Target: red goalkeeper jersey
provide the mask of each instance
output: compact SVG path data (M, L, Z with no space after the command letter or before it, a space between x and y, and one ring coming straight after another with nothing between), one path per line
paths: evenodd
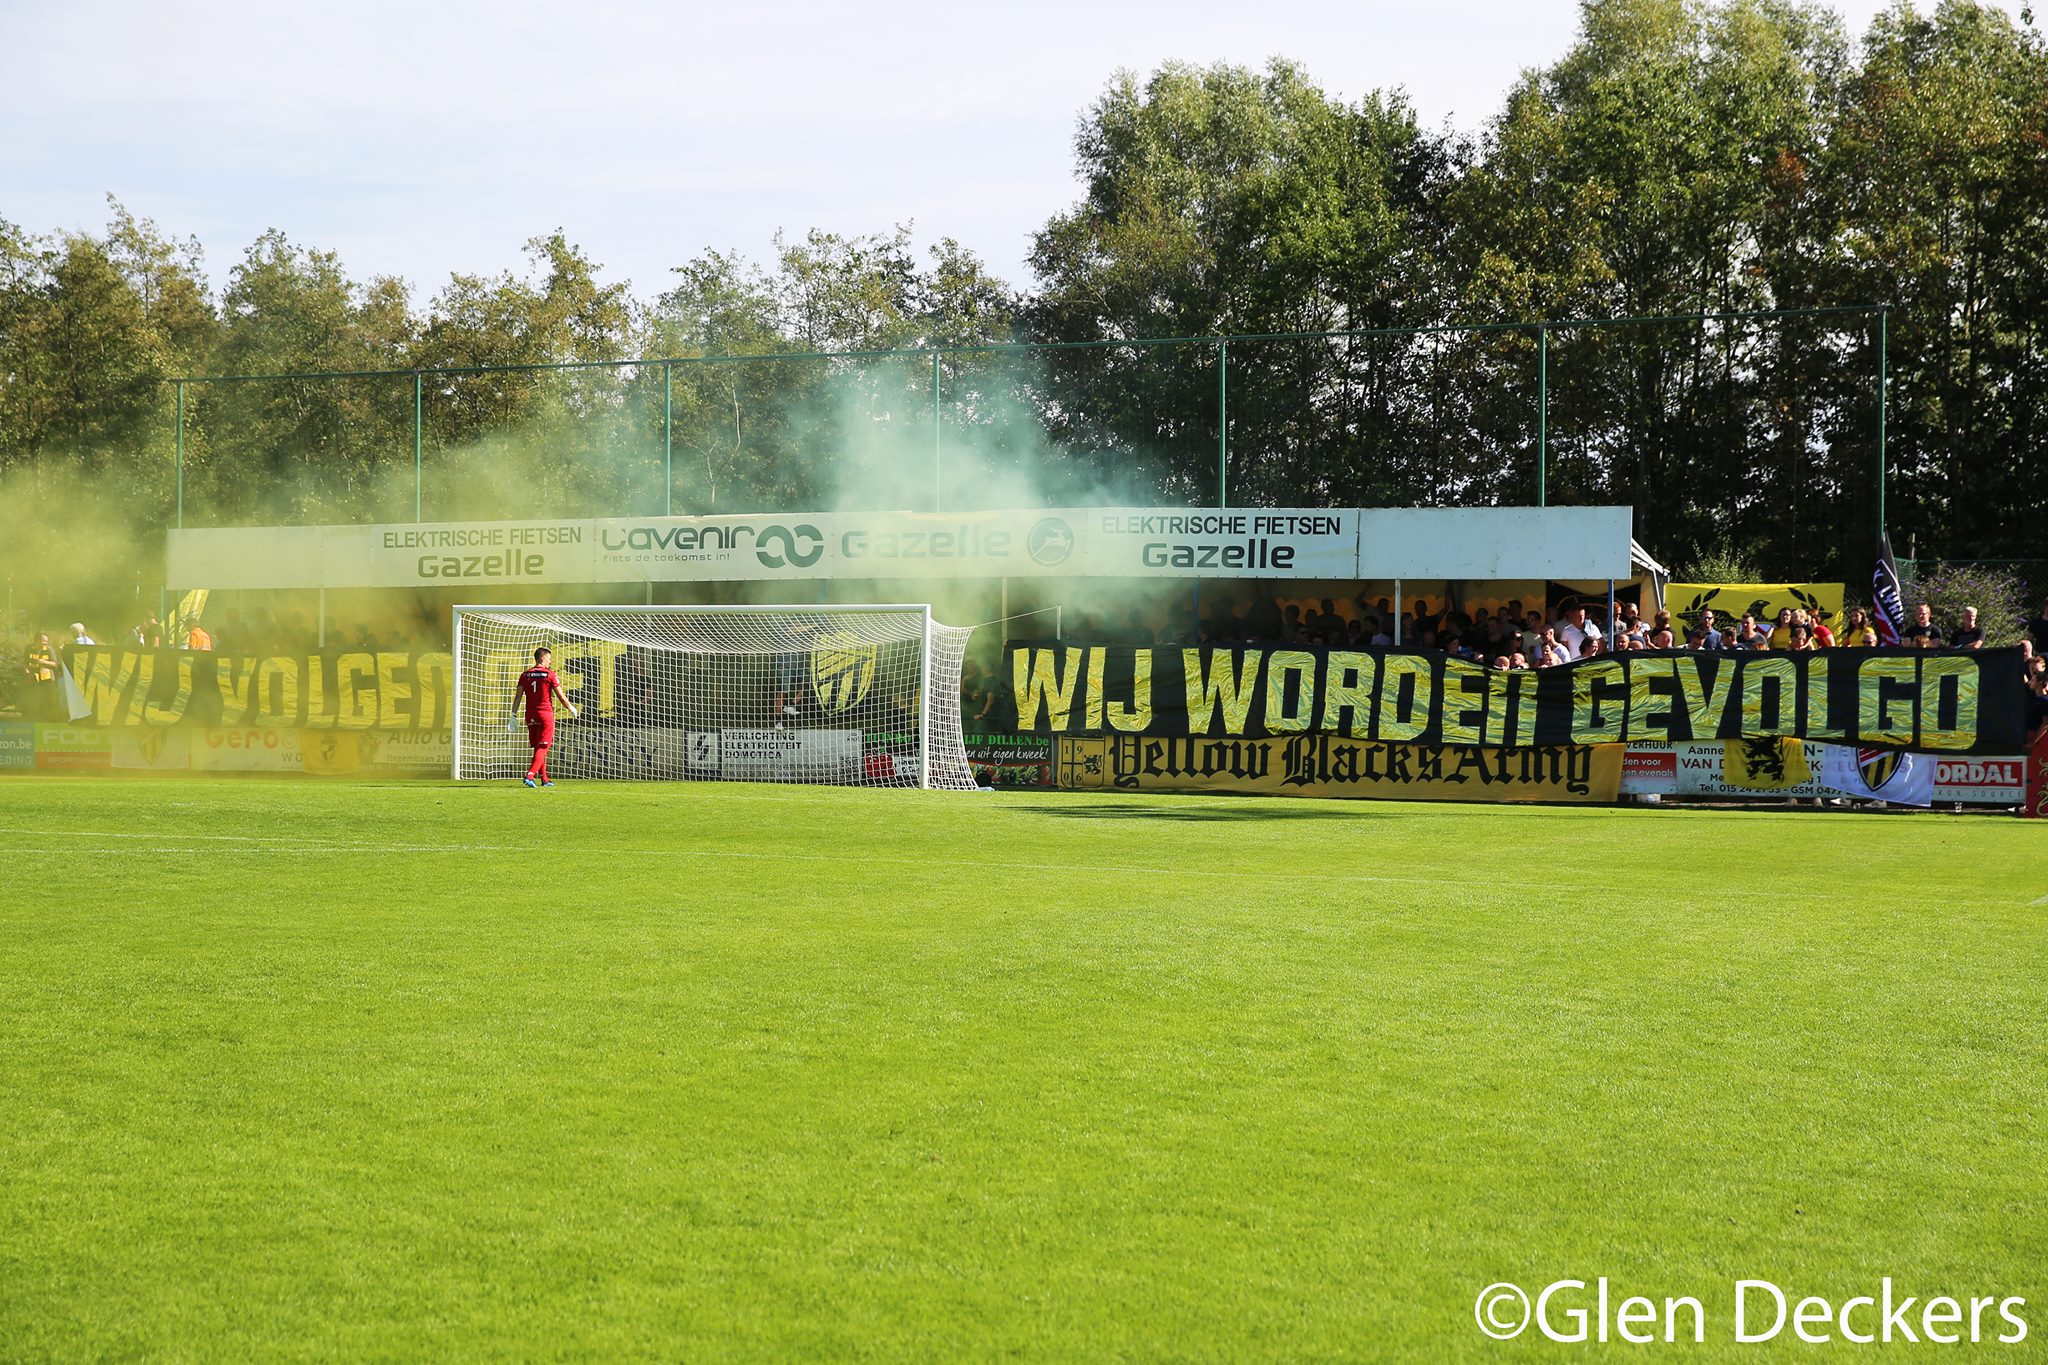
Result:
M553 719L553 699L555 690L559 686L557 676L552 669L533 666L521 674L518 685L520 695L524 703L525 717L529 722L542 719Z

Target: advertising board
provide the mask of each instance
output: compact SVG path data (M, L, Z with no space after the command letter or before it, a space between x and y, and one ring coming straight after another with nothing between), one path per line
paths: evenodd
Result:
M353 526L177 529L167 534L168 578L173 585L218 588L468 587L531 584L1061 577L1257 579L1536 579L1629 577L1632 512L1626 507L1367 509L1166 507L1024 508L957 512L885 511L388 524Z

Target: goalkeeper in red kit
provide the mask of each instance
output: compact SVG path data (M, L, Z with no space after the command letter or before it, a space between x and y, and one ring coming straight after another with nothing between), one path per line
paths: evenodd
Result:
M553 704L559 699L572 719L578 716L576 709L563 692L557 675L551 667L551 650L544 646L534 650L534 665L519 676L512 725L517 726L517 708L523 704L528 741L533 750L533 761L523 781L528 787L553 786L547 774L546 757L553 738L555 717Z

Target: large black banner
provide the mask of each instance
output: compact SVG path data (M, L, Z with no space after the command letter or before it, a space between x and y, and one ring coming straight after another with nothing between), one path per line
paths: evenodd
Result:
M2011 754L2023 745L2023 688L2019 651L1840 650L1793 653L1633 652L1540 670L1497 671L1446 655L1374 650L1143 647L1013 644L1007 655L1018 733L1280 737L1314 731L1399 743L1518 746L1788 737L1947 754Z
M240 654L117 647L87 647L66 651L65 661L90 722L102 726L208 726L361 730L447 730L451 724L452 658L447 650L339 650L327 653Z

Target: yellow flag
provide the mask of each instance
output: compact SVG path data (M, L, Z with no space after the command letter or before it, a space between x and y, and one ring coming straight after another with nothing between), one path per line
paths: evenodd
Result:
M1812 619L1833 631L1841 623L1846 585L1837 583L1741 584L1671 583L1666 587L1665 601L1681 633L1700 621L1704 608L1714 611L1716 628L1725 629L1738 625L1741 615L1751 612L1766 629L1773 623L1780 608L1804 609Z
M202 616L210 594L209 589L192 589L183 594L164 626L163 642L166 647L182 647L189 632L192 621Z
M1723 776L1729 786L1762 791L1779 790L1804 785L1812 779L1802 742L1788 737L1724 741Z
M1058 742L1057 780L1059 787L1085 789L1109 787L1109 766L1108 741L1100 738L1062 738Z

